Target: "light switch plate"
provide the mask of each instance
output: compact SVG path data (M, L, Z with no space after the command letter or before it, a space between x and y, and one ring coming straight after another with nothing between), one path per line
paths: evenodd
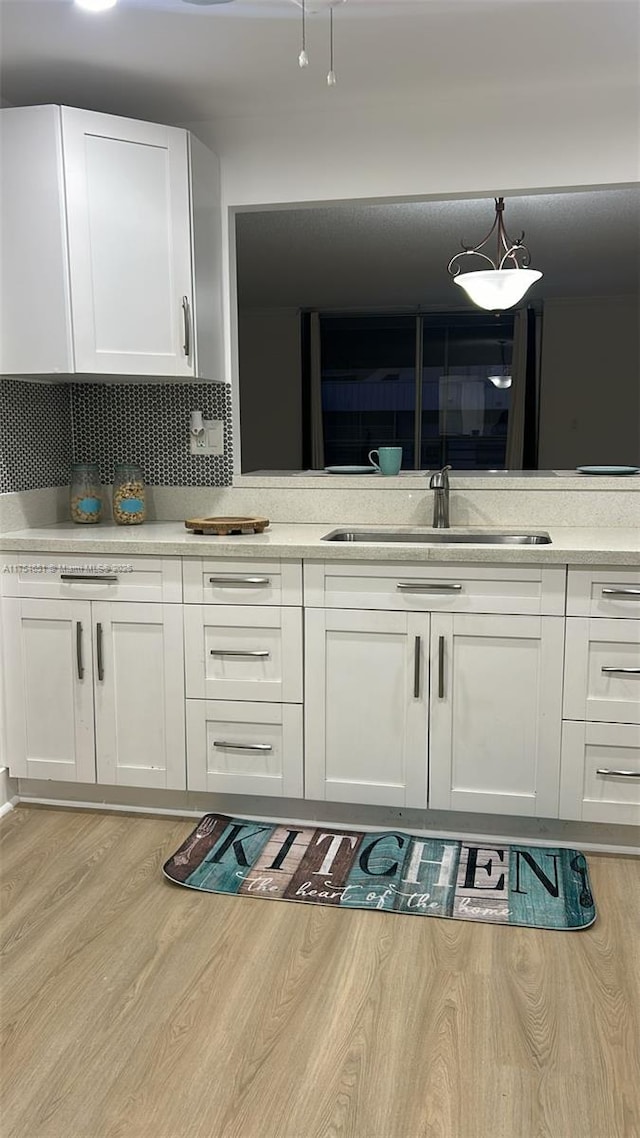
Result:
M224 424L223 420L203 420L203 434L202 443L191 435L190 446L190 451L191 455L223 456L224 452Z

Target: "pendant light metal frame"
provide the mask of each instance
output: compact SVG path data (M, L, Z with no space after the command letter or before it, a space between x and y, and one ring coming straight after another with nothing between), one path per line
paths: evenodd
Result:
M515 241L508 234L505 227L503 218L504 210L504 197L498 197L494 199L495 209L495 216L492 226L484 238L474 247L461 242L462 250L452 257L448 266L448 272L455 278L461 271L461 266L457 261L467 256L477 256L488 262L494 270L499 271L505 268L505 262L510 261L509 267L515 269L529 268L531 259L529 249L524 243L524 230ZM496 232L497 248L495 259L481 251Z

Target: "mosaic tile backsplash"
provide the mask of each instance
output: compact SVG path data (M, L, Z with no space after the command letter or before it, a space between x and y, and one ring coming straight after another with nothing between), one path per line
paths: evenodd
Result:
M141 464L148 485L221 486L232 484L231 396L228 385L208 383L44 384L15 380L0 381L0 493L64 485L69 481L71 461L98 461L102 482L112 483L114 467L118 462L135 462ZM224 420L225 450L223 457L189 455L189 412L201 409L204 418Z
M71 391L68 384L44 383L2 379L0 383L0 493L44 488L63 485L69 481L69 466L72 454Z

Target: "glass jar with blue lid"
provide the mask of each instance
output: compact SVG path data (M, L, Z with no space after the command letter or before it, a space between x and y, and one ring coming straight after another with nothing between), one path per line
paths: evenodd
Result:
M73 463L70 487L70 507L71 517L74 522L82 524L89 523L98 523L102 518L103 500L98 464L94 463Z
M146 515L146 490L142 468L136 464L131 463L116 465L114 477L113 492L113 515L115 523L124 525L139 524L145 521Z

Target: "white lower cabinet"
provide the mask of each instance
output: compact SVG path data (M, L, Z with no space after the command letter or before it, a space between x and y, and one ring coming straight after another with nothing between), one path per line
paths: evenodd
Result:
M585 618L575 617L567 619L565 670L564 719L616 723L640 723L640 619Z
M563 725L562 746L562 771L560 805L560 817L586 821L640 825L640 726L631 724L566 721Z
M408 613L317 609L306 612L306 682L305 795L310 798L346 802L452 810L553 817L558 815L564 620L556 617Z
M427 803L427 719L429 680L429 614L419 613L314 609L306 611L305 648L305 797L320 800L424 808Z
M97 782L115 785L178 789L185 788L185 723L182 609L173 605L98 602L92 604L96 648L94 682L95 698Z
M91 628L91 601L5 598L4 602L6 721L7 756L11 775L16 777L86 782L96 782L93 686L93 660Z
M302 611L296 607L206 604L185 606L186 691L188 697L199 699L238 700L302 703Z
M187 726L187 787L191 791L301 798L304 792L302 610L302 569L300 561L227 561L221 558L186 559L184 566L184 604Z
M431 663L429 807L436 809L459 810L501 814L557 817L560 763L564 619L556 617L431 614Z
M182 607L152 603L69 601L7 597L4 602L7 667L7 746L11 775L18 777L175 789L185 788L185 746Z
M250 794L299 798L303 796L303 717L301 705L189 699L187 703L187 730L188 784L190 790L238 794Z

